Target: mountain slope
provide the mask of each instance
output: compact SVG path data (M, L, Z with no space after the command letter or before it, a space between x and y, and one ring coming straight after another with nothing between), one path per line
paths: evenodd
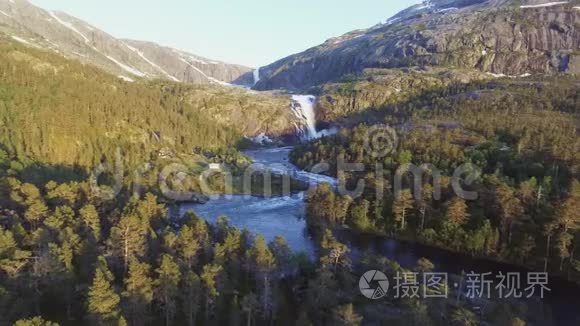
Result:
M552 3L535 0L434 0L410 7L385 22L365 30L357 30L329 40L318 46L280 60L260 69L260 81L255 85L255 89L302 89L339 79L348 74L359 74L368 68L397 68L415 66L438 66L450 68L468 68L496 74L515 75L562 72L580 73L580 34L577 29L580 22L580 4L577 0Z
M165 47L152 43L118 39L100 30L81 20L61 12L48 11L33 5L25 0L0 0L0 31L10 36L17 41L41 48L50 49L67 57L76 59L84 63L93 64L127 80L133 80L137 78L162 79L198 84L208 84L229 83L235 80L240 83L244 81L240 76L252 69L247 67L214 61L182 51Z
M166 148L173 153L190 153L194 148L209 149L234 147L247 137L252 137L264 134L270 137L293 136L301 122L290 110L291 101L288 96L252 92L239 88L208 85L192 85L160 80L152 81L126 82L93 66L82 64L75 60L69 60L50 51L24 46L0 34L0 125L0 147L21 160L39 160L48 164L75 165L89 168L98 164L103 154L111 154L119 147L129 161L138 162Z

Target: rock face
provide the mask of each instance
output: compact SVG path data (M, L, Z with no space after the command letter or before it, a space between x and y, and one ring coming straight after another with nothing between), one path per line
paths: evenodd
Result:
M339 80L349 74L359 74L368 68L389 68L437 66L449 68L468 68L496 74L514 75L555 73L559 72L580 73L580 3L576 0L570 2L550 3L546 0L434 0L410 7L384 22L368 29L354 31L337 38L329 39L325 43L301 53L290 56L260 69L261 80L253 87L260 90L284 88L294 90L301 90L324 83Z
M477 70L436 68L424 69L404 68L400 69L367 69L359 78L337 83L328 83L320 87L321 96L317 99L316 118L319 124L326 126L338 125L343 126L352 126L362 123L374 123L374 120L367 121L367 116L363 113L367 110L379 110L384 109L388 106L403 103L429 90L445 88L451 85L472 81L489 79L490 76Z
M35 6L26 0L0 0L0 32L6 34L17 41L32 46L52 50L70 58L78 60L84 63L95 65L126 80L133 80L137 78L160 79L185 82L195 84L215 84L235 82L241 84L252 84L252 80L240 77L253 69L247 67L219 62L201 57L182 51L147 42L117 39L81 20L61 12L48 11Z
M262 135L274 139L281 139L289 141L297 140L297 129L303 128L304 122L295 116L290 108L292 104L290 97L283 94L276 94L269 92L259 92L249 91L240 88L207 86L191 87L185 91L181 91L183 100L190 104L195 108L213 118L218 124L235 129L241 134L251 138Z

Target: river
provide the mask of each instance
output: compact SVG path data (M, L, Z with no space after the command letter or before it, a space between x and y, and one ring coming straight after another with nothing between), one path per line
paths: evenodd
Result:
M220 215L227 216L231 224L238 228L261 234L269 241L280 235L284 236L291 248L296 252L301 251L312 257L316 257L316 246L307 231L304 216L305 212L304 193L298 193L287 197L266 198L238 196L214 199L205 204L181 204L178 209L180 215L191 209L209 222L214 223ZM356 257L363 251L371 250L399 263L403 267L409 268L414 267L417 260L422 257L429 259L435 266L435 271L459 274L463 271L481 273L491 272L493 274L515 272L521 273L524 283L526 270L518 266L486 260L427 246L376 236L360 236L348 231L342 231L336 236L351 248L352 255ZM559 325L579 325L580 311L580 287L575 283L566 281L552 276L548 286L551 290L542 301L551 307L555 322ZM321 182L333 183L337 182L332 178L301 171L289 162L288 157L292 147L257 150L245 152L256 162L271 166L308 182L313 186Z
M179 214L183 214L189 210L193 210L199 215L213 224L221 215L227 216L231 224L236 227L242 229L246 228L254 233L262 234L267 240L272 240L278 235L284 236L291 248L295 251L302 251L312 258L315 254L315 248L312 240L306 231L304 216L305 211L304 198L303 192L286 197L275 197L271 198L251 197L240 195L235 195L230 198L223 197L212 199L207 204L181 204L179 208ZM335 183L335 179L330 177L301 171L289 162L288 156L293 147L248 151L244 153L254 160L254 163L263 164L278 172L290 173L295 178L309 182L313 186L321 182Z

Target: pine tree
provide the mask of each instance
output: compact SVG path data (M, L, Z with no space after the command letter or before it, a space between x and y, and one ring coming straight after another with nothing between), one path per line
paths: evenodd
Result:
M261 311L265 318L272 317L272 311L273 301L272 290L270 282L270 275L276 267L276 261L274 256L269 249L263 236L258 235L254 241L254 245L250 252L254 266L258 276L263 280L263 284L261 296Z
M454 225L460 227L466 223L466 219L470 216L467 212L467 206L465 202L462 198L456 197L450 201L447 209L446 216L447 220Z
M161 258L160 267L156 270L158 275L156 292L158 293L158 297L165 315L165 324L170 325L171 324L176 312L176 304L181 276L181 273L179 267L171 256L164 254Z
M573 180L570 190L569 197L562 203L558 212L558 222L563 228L565 233L571 230L576 230L580 228L580 182L577 180Z
M96 242L100 241L101 235L101 225L99 216L95 206L88 204L83 207L79 212L81 218L85 224L88 229L90 230L91 234Z
M252 324L252 320L256 310L258 309L260 305L257 298L255 294L251 293L250 293L243 297L241 304L242 305L242 309L247 315L247 326L251 326Z
M413 206L414 202L412 194L409 190L402 190L396 198L393 207L393 211L396 221L400 222L400 229L405 231L406 227L406 223L410 210Z
M546 252L544 260L544 272L547 272L550 257L552 238L557 227L554 223L547 223L544 228L544 232L543 232L546 237Z
M24 208L25 212L24 217L31 225L35 229L48 214L48 208L45 203L39 190L35 185L28 183L21 183L19 180L10 178L8 181L9 186L11 189L10 196L12 200Z
M564 232L562 232L559 236L557 246L560 259L560 271L562 271L564 262L565 259L570 257L570 253L569 248L572 242L573 236L568 233Z
M109 245L112 247L114 255L122 259L124 268L124 276L127 272L130 259L142 257L146 251L146 230L143 222L137 215L130 213L131 214L122 216L118 225L111 228L111 234L109 240Z
M351 265L351 260L347 257L350 250L346 245L339 242L333 235L331 230L326 229L321 242L321 247L322 251L320 260L323 266L331 266L333 273L337 271L339 266L344 268L349 269Z
M318 270L316 276L308 281L308 288L306 296L306 306L312 314L312 320L314 321L324 313L324 311L328 311L337 305L339 299L336 295L340 290L335 274L330 270L325 268Z
M352 303L348 303L350 304L343 305L333 309L333 325L346 326L357 326L361 325L363 318L355 312Z
M451 321L452 321L453 325L462 326L475 326L477 325L476 318L475 314L471 311L465 308L461 307L459 307L453 311L450 317Z
M202 283L204 287L205 291L205 315L206 321L208 320L212 312L214 304L216 299L220 294L217 286L218 278L223 269L221 266L217 265L210 264L204 266L201 276Z
M131 324L138 325L144 324L148 319L148 315L150 312L150 306L153 299L153 295L154 291L153 287L154 283L152 278L150 275L150 266L145 263L141 263L135 259L132 259L129 265L129 275L124 279L125 289L121 296L126 300L127 311L126 315L131 323Z
M360 230L367 230L371 225L368 215L370 207L370 203L366 200L362 200L359 204L355 205L351 210L352 221L355 227Z
M7 230L0 229L0 270L4 271L8 276L13 277L17 276L29 262L28 258L31 256L31 252L26 250L21 249L16 241L12 232Z
M196 324L198 311L199 311L200 307L202 288L201 281L198 275L192 271L187 271L183 276L181 292L182 303L183 307L183 311L186 317L187 323L188 326L193 326Z
M416 270L422 273L431 272L434 268L435 267L433 263L429 260L425 258L419 258L416 264Z
M285 238L281 236L276 236L275 238L269 245L270 250L274 256L276 260L276 265L279 271L285 272L289 266L291 262L292 256L292 251L289 246Z
M59 326L59 324L53 322L47 321L40 317L34 317L32 318L19 320L14 323L14 326Z
M149 230L150 227L157 229L164 225L162 221L165 215L164 212L164 206L158 203L157 197L151 193L147 193L143 199L137 202L136 211L143 223L145 231Z
M425 224L426 219L433 209L432 205L433 199L433 186L427 183L423 185L422 192L421 200L418 204L419 208L418 208L421 219L420 226L420 231L424 230Z
M225 267L228 271L230 276L235 278L237 274L239 274L241 266L241 256L242 234L238 229L233 231L229 231L225 237L222 243L216 244L214 252L215 252L214 258L215 262Z
M115 291L111 283L112 281L112 276L106 265L100 264L100 266L96 269L94 278L88 294L88 311L99 324L104 325L118 320L120 312L119 306L120 300L120 296Z
M268 247L264 238L262 235L258 235L255 239L254 244L251 250L250 254L253 260L256 271L260 273L270 273L275 267L275 258L274 256Z
M511 242L513 231L513 227L516 220L521 219L524 212L520 200L516 197L514 189L502 182L496 189L496 199L499 210L504 237L505 237L509 245Z
M194 229L187 225L184 225L179 232L179 237L176 239L177 253L183 265L189 268L192 268L196 262L201 248L201 244L197 238Z

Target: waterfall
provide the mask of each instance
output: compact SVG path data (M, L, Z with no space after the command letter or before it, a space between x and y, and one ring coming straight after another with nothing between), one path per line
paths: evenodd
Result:
M253 71L254 85L258 83L260 80L260 67L259 67Z
M318 138L319 135L316 129L316 124L314 107L316 99L316 97L311 95L293 95L292 98L298 105L293 107L294 114L299 118L305 122L307 128L304 133L307 139L311 139Z

